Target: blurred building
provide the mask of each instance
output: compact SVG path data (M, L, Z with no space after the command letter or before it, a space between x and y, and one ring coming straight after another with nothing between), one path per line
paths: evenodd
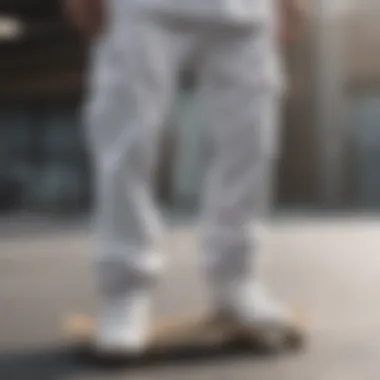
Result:
M44 210L73 210L83 207L89 198L89 179L86 154L78 125L77 111L82 89L85 51L76 38L65 25L60 15L59 0L37 1L8 0L0 2L0 157L0 205L3 210L11 209Z
M372 173L380 157L377 143L380 130L374 126L379 123L376 78L379 82L380 57L373 58L378 32L368 32L368 21L363 14L353 11L341 13L332 8L333 1L322 0L315 2L307 33L298 45L284 52L290 87L284 111L283 130L280 140L282 156L276 177L275 203L281 207L340 207L346 205L380 204L380 183ZM91 173L79 121L86 71L86 48L80 40L65 24L61 16L59 0L1 0L0 9L0 209L10 208L59 211L86 209L91 199ZM191 84L191 74L184 76L183 90L179 96L161 143L161 158L157 172L157 189L160 199L170 204L193 205L198 199L207 147ZM365 36L360 38L357 29L367 27ZM373 26L377 26L379 20L372 13L371 18ZM345 46L341 41L350 41ZM361 44L364 37L367 44Z
M345 86L345 96L346 120L344 134L346 145L345 157L346 169L345 185L348 190L346 194L349 203L363 209L380 209L380 178L378 174L380 165L380 2L370 0L362 0L360 1L352 1L351 11L347 16L344 23L345 37L345 45L344 56L346 81Z

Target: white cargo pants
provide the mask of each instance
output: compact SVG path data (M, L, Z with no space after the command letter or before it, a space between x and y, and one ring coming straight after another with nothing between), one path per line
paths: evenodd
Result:
M257 249L256 242L258 237L251 234L250 227L261 220L269 196L268 175L276 152L277 116L281 92L281 84L275 31L275 13L273 8L255 8L255 2L268 5L270 0L245 0L252 5L249 12L234 13L225 0L202 0L198 5L190 0L182 0L182 4L193 4L191 11L176 9L171 12L170 0L161 0L167 7L146 6L149 1L153 4L155 0L109 0L109 22L94 47L87 112L87 133L94 160L96 176L96 230L101 288L105 295L126 292L131 289L149 286L158 276L159 258L155 245L160 235L161 227L156 208L152 200L151 175L155 160L157 139L176 95L179 74L187 64L193 63L198 75L199 94L202 98L204 121L212 142L212 152L206 177L201 222L202 256L212 289L217 292L232 282L251 276L253 258ZM216 11L201 8L210 1L220 7Z

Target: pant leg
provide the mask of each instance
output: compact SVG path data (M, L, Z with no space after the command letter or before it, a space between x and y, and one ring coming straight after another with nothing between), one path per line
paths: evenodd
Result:
M104 33L94 45L93 65L90 80L90 91L87 109L87 132L95 170L95 237L98 254L98 265L101 289L106 294L119 294L132 287L144 286L156 277L161 258L157 256L155 244L160 235L161 226L153 200L151 185L157 139L160 128L165 120L172 97L176 75L181 58L187 47L187 42L145 16L137 8L135 4L128 1L107 1L109 21Z
M221 302L227 290L235 284L247 280L252 276L261 232L261 222L267 211L271 197L270 176L277 153L278 115L283 85L278 58L278 50L275 39L275 20L271 18L254 25L250 28L234 28L233 25L219 32L211 41L203 67L202 94L206 108L212 150L209 171L206 176L206 190L204 198L201 232L202 236L205 268L212 285L216 302Z

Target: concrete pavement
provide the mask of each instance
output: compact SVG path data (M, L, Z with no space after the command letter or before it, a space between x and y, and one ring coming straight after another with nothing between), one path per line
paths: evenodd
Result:
M247 355L228 355L213 358L201 357L184 360L168 360L139 367L106 369L80 361L69 353L61 336L60 323L66 313L79 310L91 311L94 304L94 287L91 262L91 246L85 228L33 223L28 222L21 229L15 221L10 234L6 233L5 222L1 222L0 257L0 380L43 380L66 379L80 380L133 379L188 379L249 380L253 379L272 380L378 380L380 376L380 256L380 221L363 219L293 219L281 218L270 223L267 241L267 253L261 257L260 274L276 294L295 306L309 310L314 317L309 350L297 355L272 358ZM196 240L192 227L183 227L170 232L165 242L169 263L167 275L157 292L156 303L157 315L184 314L207 308L204 285L197 271ZM20 233L14 233L19 228Z

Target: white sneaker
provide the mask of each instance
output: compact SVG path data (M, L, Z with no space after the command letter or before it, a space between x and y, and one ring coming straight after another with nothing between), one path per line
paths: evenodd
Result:
M224 298L224 302L219 306L219 314L225 317L233 323L255 334L259 333L261 336L283 338L290 336L297 336L300 340L304 332L302 327L290 310L268 294L260 284L247 282L239 286L235 286L233 290L229 292L228 296Z
M307 331L305 322L283 305L270 296L259 284L246 283L240 286L235 287L234 291L228 292L224 303L221 303L216 318L228 324L235 331L250 342L266 348L277 350L286 349L299 349L303 347L307 337Z
M231 305L232 307L232 311L237 319L242 323L246 325L254 325L260 328L282 326L291 322L292 320L292 316L290 310L272 297L266 291L259 283L246 283L237 288Z
M146 291L139 291L129 293L123 297L119 296L103 300L99 318L99 322L96 340L96 350L103 355L138 355L144 352L147 346L150 332L151 302L150 294Z

